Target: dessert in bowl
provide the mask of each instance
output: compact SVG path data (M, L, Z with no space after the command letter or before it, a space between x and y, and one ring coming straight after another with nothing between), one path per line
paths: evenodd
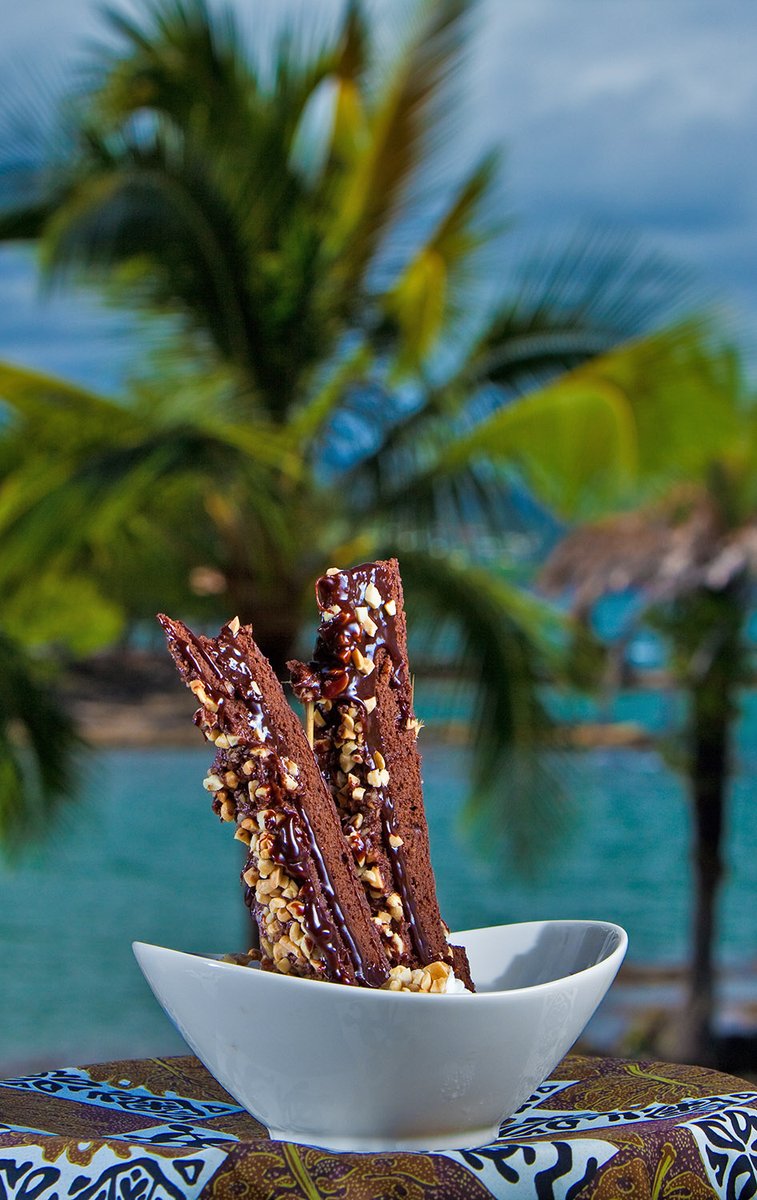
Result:
M423 800L417 739L421 724L414 714L402 589L397 561L388 559L343 571L333 568L315 584L321 617L312 661L289 663L293 690L308 712L305 728L289 704L277 676L255 642L252 629L233 619L213 638L195 634L180 621L159 616L179 673L200 704L194 720L216 752L203 786L212 794L214 812L235 829L235 837L248 848L242 875L247 903L258 928L263 967L280 973L365 987L443 991L453 976L467 988L474 990L463 948L450 945L437 900Z
M431 864L417 738L422 724L414 714L402 588L395 559L342 570L333 567L315 584L320 620L312 662L289 662L292 689L306 710L304 726L294 713L272 668L256 644L250 627L233 618L214 638L194 633L180 621L159 616L180 675L199 702L195 722L216 752L204 783L218 817L231 825L246 854L242 871L245 899L258 930L259 945L246 956L197 956L137 942L134 952L156 996L195 1052L225 1087L277 1137L340 1149L465 1147L495 1137L499 1122L521 1104L574 1042L612 981L625 951L626 935L614 924L575 921L538 922L451 935L440 914Z
M235 1099L266 1126L273 1138L343 1150L372 1151L454 1149L486 1144L496 1137L499 1124L530 1096L576 1040L612 982L625 953L628 938L620 927L604 922L569 920L534 922L455 933L454 940L466 949L477 993L422 994L322 983L139 943L135 944L136 957L158 1000L195 1053Z

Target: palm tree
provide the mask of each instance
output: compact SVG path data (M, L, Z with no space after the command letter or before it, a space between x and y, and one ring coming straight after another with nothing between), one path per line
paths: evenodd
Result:
M634 373L666 383L666 363L671 359L682 404L697 402L700 379L696 335L684 329L611 352L588 366L451 433L430 414L426 425L413 413L391 432L386 450L324 481L309 466L310 435L300 429L298 414L274 431L267 422L229 416L217 394L214 409L204 392L160 406L151 396L112 401L18 367L0 366L0 391L12 416L2 442L8 464L0 489L0 585L16 612L30 612L36 596L47 596L53 613L72 588L79 601L74 622L66 610L57 640L114 635L114 613L133 619L151 616L162 602L208 621L229 613L230 554L237 548L258 568L248 537L261 557L260 569L285 578L287 591L270 588L271 603L278 594L282 628L290 638L309 616L311 579L329 564L398 553L413 605L437 622L453 621L458 631L457 667L477 682L477 791L480 798L500 796L507 778L509 833L520 850L537 828L542 842L559 828L548 813L555 782L544 783L542 759L527 753L547 724L539 693L545 679L588 679L592 661L586 637L577 656L564 619L510 579L478 561L457 534L468 519L500 521L508 482L517 477L564 518L584 515L632 487L638 466L640 433L632 402L617 381ZM341 496L347 480L353 499L347 511ZM275 616L268 616L268 649Z
M649 326L674 283L655 263L634 259L620 243L572 247L548 266L541 260L485 307L479 302L481 257L499 250L486 219L496 162L487 154L430 207L428 173L450 130L450 80L459 66L471 4L463 0L421 4L413 32L388 68L380 66L360 4L350 3L335 37L315 50L283 37L269 70L257 67L230 12L210 14L204 0L161 0L136 18L110 13L117 46L74 105L75 120L58 161L45 162L33 200L0 216L0 239L36 240L51 281L73 272L148 317L160 350L160 374L146 368L126 396L112 401L8 365L0 373L0 391L13 417L4 434L19 450L0 487L0 584L9 596L25 586L30 558L43 575L94 583L101 605L116 604L132 618L167 604L208 617L234 610L255 624L259 639L278 665L289 655L306 611L310 579L329 564L399 550L407 582L434 611L452 614L461 630L460 654L479 679L480 780L502 776L507 744L524 747L544 720L537 684L560 661L565 639L547 607L477 564L471 530L507 528L515 475L566 513L583 511L587 494L603 495L634 471L634 431L611 391L582 396L571 387L529 395L536 386ZM653 345L663 359L693 339L680 328Z
M749 398L732 354L715 352L701 365L700 376L707 389L706 414L679 409L674 390L656 408L656 437L673 461L687 453L679 469L688 483L679 482L637 509L577 527L555 548L541 576L547 590L573 592L575 612L585 620L600 596L633 588L647 597L646 619L663 631L670 647L670 671L687 699L683 761L675 756L687 779L692 806L694 896L689 974L685 1003L667 1047L688 1061L713 1061L714 1050L716 904L724 867L722 842L732 762L734 722L739 710L739 690L752 673L744 634L753 603L757 558L757 427L754 404ZM667 419L673 409L672 420L686 443L667 440ZM653 457L661 452L650 444L651 455L645 466L653 473Z

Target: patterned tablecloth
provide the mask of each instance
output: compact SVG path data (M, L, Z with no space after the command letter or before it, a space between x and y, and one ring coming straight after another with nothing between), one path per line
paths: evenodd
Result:
M696 1067L569 1056L521 1110L503 1123L498 1141L474 1151L420 1153L341 1154L269 1140L265 1129L242 1110L193 1057L155 1059L58 1070L0 1082L0 1200L252 1200L284 1197L421 1200L486 1200L490 1197L519 1198L699 1200L714 1196L742 1200L757 1196L757 1092L742 1080Z

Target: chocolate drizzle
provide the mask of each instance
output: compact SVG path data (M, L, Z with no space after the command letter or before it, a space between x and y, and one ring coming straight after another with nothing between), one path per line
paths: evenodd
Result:
M376 699L379 651L383 648L391 661L390 685L397 691L399 707L398 731L406 728L413 719L407 665L400 648L397 621L397 597L391 593L388 571L379 563L371 563L346 571L333 572L320 578L316 585L316 595L322 615L313 662L307 667L294 663L293 678L296 690L301 699L332 701L337 706L351 702L361 705L368 770L376 768L371 749L379 740L377 710L369 701ZM391 863L396 890L401 899L405 918L416 953L423 964L436 957L424 934L409 881L405 856L401 845L393 845L390 839L398 834L392 796L385 786L374 787L379 799L384 849ZM357 610L366 607L370 621L377 627L373 633L361 623ZM366 591L375 588L383 601L377 609L366 600ZM355 652L373 664L373 669L365 673L355 662ZM387 613L386 602L392 600L396 611Z
M352 960L356 977L360 983L373 987L380 987L385 980L385 972L377 965L364 963L328 877L328 873L306 813L302 810L300 814L288 813L283 822L275 831L272 858L283 867L288 875L300 881L298 898L302 900L305 911L300 923L321 951L328 965L331 978L338 982L349 982L340 964L338 944L335 940L334 924ZM335 920L333 925L318 904L308 871L308 852ZM307 851L302 843L307 842Z
M399 689L407 682L407 668L398 644L396 628L396 616L391 616L382 609L372 609L366 604L365 592L371 585L381 593L381 584L386 588L384 573L378 564L372 563L348 571L322 576L316 583L316 595L322 615L313 665L318 674L320 695L327 700L352 699L364 703L377 695L375 670L365 675L354 666L353 653L358 651L374 664L379 647L386 647L393 666L392 685ZM370 618L377 626L375 634L369 634L360 623L355 609L362 606L368 607ZM412 715L409 706L405 704L401 716L404 721Z
M165 631L169 644L178 659L188 661L194 666L201 681L206 668L214 674L223 690L203 682L204 691L218 708L218 725L223 724L222 714L226 700L237 696L244 704L247 723L252 733L254 742L270 741L271 732L266 722L259 688L253 678L243 652L236 643L236 634L232 624L223 626L217 639L199 638L185 627L178 628L176 623L159 614L158 619Z
M231 623L224 626L216 639L198 638L189 629L161 615L157 618L163 627L175 660L181 664L190 684L199 678L205 694L218 709L209 719L220 728L230 725L227 702L237 701L232 731L238 736L240 714L253 735L252 742L267 744L275 767L267 771L269 782L282 795L281 777L286 772L287 746L283 744L280 731L269 724L260 689L253 677L243 649L236 641L239 626ZM379 988L387 976L381 965L364 962L336 895L324 860L305 809L301 805L297 812L288 811L282 824L266 823L273 836L272 858L297 882L305 911L300 924L321 951L331 978L338 982L351 982L342 964L339 940L351 961L357 982ZM254 888L245 887L245 902L251 909L255 902ZM331 912L318 898L312 879L314 874ZM206 682L208 670L219 683L215 687ZM197 714L205 725L209 715L202 707ZM288 802L294 797L286 792Z
M386 851L390 858L397 891L401 898L405 917L417 954L424 964L433 960L435 954L424 937L412 891L409 885L405 858L402 846L393 846L389 837L397 832L394 822L394 807L391 797L385 789L381 789L381 817Z

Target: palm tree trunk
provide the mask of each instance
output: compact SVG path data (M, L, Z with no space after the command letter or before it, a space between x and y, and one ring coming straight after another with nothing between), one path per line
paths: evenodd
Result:
M283 579L276 595L265 595L251 574L240 573L228 576L228 597L230 610L244 623L250 623L257 643L270 662L279 679L289 678L285 663L294 656L302 621L300 605L302 588Z
M692 735L693 762L692 767L692 866L694 882L691 958L687 992L680 1032L684 1057L700 1063L713 1061L712 1031L715 999L715 971L714 956L717 898L723 870L722 853L722 836L728 772L729 717L712 715L712 701L721 698L709 680L707 685L697 690L693 696Z
M736 708L739 667L740 632L743 616L739 587L706 597L707 606L718 609L713 631L715 643L707 652L707 664L689 681L691 705L689 735L691 769L693 904L691 957L686 996L676 1039L681 1057L699 1063L712 1063L715 1059L714 1019L716 978L715 957L718 894L723 872L722 841L730 771L731 731Z

